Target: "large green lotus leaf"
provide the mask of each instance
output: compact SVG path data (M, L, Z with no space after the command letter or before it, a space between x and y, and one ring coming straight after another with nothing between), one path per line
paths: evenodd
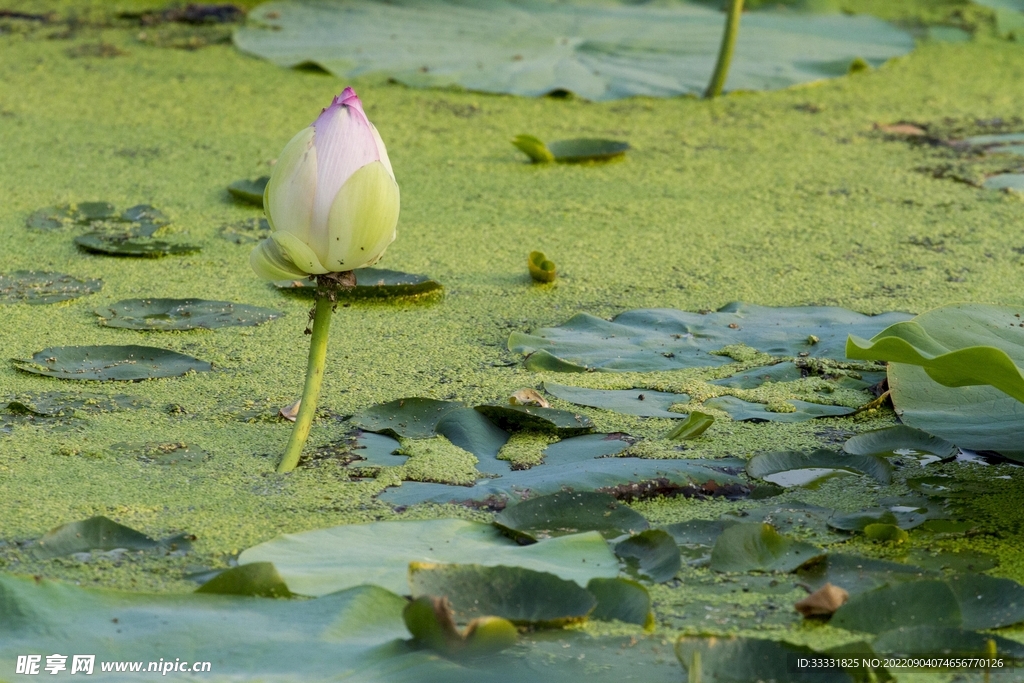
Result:
M710 560L710 554L715 542L727 526L738 522L721 520L703 520L699 519L671 524L661 528L671 535L678 546L682 555L691 563L703 564Z
M389 3L355 0L339 5L310 2L274 2L261 5L249 14L250 24L235 31L234 43L242 50L287 67L313 63L343 78L368 75L391 78L412 87L458 86L472 90L532 96L567 90L589 100L609 100L638 95L666 97L702 93L713 70L725 17L713 9L695 5L679 5L669 8L478 0L463 2L433 2L417 0ZM766 12L745 15L727 85L732 91L773 89L845 74L851 61L858 56L875 65L913 49L912 36L880 20L869 17Z
M864 557L865 556L830 553L821 560L799 568L796 573L800 580L815 591L828 583L842 588L852 595L862 593L885 585L903 581L910 581L938 577L937 573L920 567Z
M44 580L0 575L0 668L13 673L17 656L29 653L96 654L95 672L89 679L112 680L138 680L129 674L102 674L100 662L121 660L154 661L171 656L186 661L210 661L211 671L195 677L210 681L267 680L332 680L376 662L382 655L399 655L405 648L389 651L380 647L398 638L408 637L401 615L405 600L376 586L361 586L315 600L297 601L213 594L155 595L90 589Z
M28 270L30 271L15 271L9 274L0 274L0 303L49 304L73 299L99 291L103 284L101 279L83 279L61 273Z
M543 464L527 470L512 471L499 478L479 481L472 488L417 482L406 482L381 494L378 499L394 505L408 505L427 502L440 503L486 503L504 507L506 501L551 494L564 490L581 491L605 491L619 498L641 497L648 492L648 483L653 483L650 494L675 492L680 493L711 494L732 488L745 492L745 483L734 474L742 470L742 462L734 459L707 460L618 458L598 458L587 460L576 460L562 464Z
M880 634L871 644L871 649L877 654L891 656L937 656L986 658L988 654L989 641L993 641L996 646L997 656L1018 659L1024 658L1024 644L990 633L977 633L973 631L957 628L923 625L897 629Z
M817 669L795 667L792 662L798 657L821 656L809 647L776 641L748 638L726 637L699 637L683 636L677 642L675 648L677 657L687 671L689 681L698 681L702 683L751 683L755 681L771 681L791 683L853 683L854 679L848 672L838 668Z
M503 471L508 471L510 462L497 459L498 453L510 437L509 433L498 427L480 412L470 408L460 408L444 414L435 426L436 432L445 437L453 444L475 455L481 463L481 467L488 468L498 467Z
M11 396L9 401L4 408L5 412L48 418L55 418L73 416L77 413L93 414L135 409L149 405L149 401L139 397L121 394L107 395L85 392L68 392L52 391Z
M546 392L558 398L577 405L589 406L626 414L648 417L658 417L678 419L686 418L688 414L668 411L672 405L689 402L689 395L639 389L621 390L600 390L561 385L546 381L542 386Z
M704 406L725 411L734 421L771 422L784 422L788 423L801 422L824 417L838 417L853 413L855 409L842 406L825 405L798 400L788 400L784 402L794 409L789 412L778 412L768 410L768 406L763 404L745 401L733 396L721 396L705 401Z
M849 630L873 633L880 633L900 628L927 625L947 627L959 627L962 623L961 611L956 597L948 584L940 580L926 579L886 585L851 597L849 601L837 610L830 621L831 625Z
M740 523L726 527L718 537L712 550L710 567L715 571L726 572L768 571L775 572L790 572L823 555L823 551L818 547L811 544L790 539L778 533L770 524L760 523Z
M844 444L843 449L846 453L857 455L877 454L882 455L892 455L899 451L914 451L932 455L944 460L956 457L959 451L953 444L946 440L905 425L898 426L863 433L851 438Z
M641 625L647 628L653 627L654 621L651 598L646 588L639 583L626 578L594 578L587 584L587 589L597 600L597 605L591 613L589 618L608 621L614 620Z
M163 331L200 329L212 329L230 326L254 326L278 318L282 313L266 308L228 302L197 299L126 299L93 311L100 319L100 324L109 327L143 330L159 330Z
M633 442L630 436L620 433L592 433L563 439L545 448L543 452L545 463L554 464L564 464L609 456L617 454L629 447Z
M68 346L47 348L34 354L31 360L12 360L13 367L24 372L71 380L109 380L132 381L145 379L180 376L193 372L206 372L212 369L211 364L193 357L168 350L149 346L129 345L123 346L102 345L98 346Z
M644 517L608 494L591 492L562 492L532 498L507 507L495 516L494 522L517 540L529 542L587 531L596 531L610 539L646 530L649 524Z
M177 243L160 240L144 235L136 235L128 233L109 234L98 232L92 232L75 238L74 243L87 252L112 256L155 258L171 255L179 255L197 252L201 250L201 246L184 243Z
M239 563L272 562L293 593L319 596L361 584L375 584L402 595L407 592L407 570L411 562L476 564L518 566L551 573L584 586L593 577L612 577L618 574L618 564L603 538L595 532L552 538L522 548L492 525L453 519L420 521L392 521L347 525L282 536L244 551L239 558Z
M757 507L728 512L722 515L720 521L729 524L743 522L762 522L770 524L776 531L820 544L828 544L847 540L847 536L830 530L829 523L835 512L831 509L797 501L768 503Z
M373 268L365 268L355 270L356 284L355 288L338 291L338 296L347 299L372 299L402 297L411 297L443 290L442 284L426 275L408 273L392 270ZM316 290L316 282L307 279L303 280L286 280L273 282L275 287L285 292L312 297Z
M357 413L350 418L353 425L366 431L382 433L395 437L418 438L430 438L436 435L435 429L442 418L451 412L465 407L462 403L419 397L410 397L372 406Z
M992 577L984 574L966 574L949 579L949 584L959 604L964 628L972 630L980 630L998 628L1024 622L1024 587L1010 579Z
M722 365L733 361L728 357L709 353L730 345L743 344L774 356L793 357L803 354L813 357L844 359L845 343L848 334L873 334L892 324L909 318L909 314L897 313L869 316L836 307L806 307L774 308L734 302L712 313L693 313L670 309L641 309L624 312L610 321L583 313L578 314L561 326L536 330L530 334L513 332L507 344L511 351L528 355L526 364L529 369L555 371L654 371Z
M680 551L673 536L664 530L656 529L648 529L632 536L616 544L614 548L615 554L625 562L628 569L639 577L657 583L663 583L674 578L681 568L681 560Z
M412 596L416 598L422 596L446 597L450 600L456 622L466 623L476 618L487 616L497 616L521 625L540 625L557 626L584 620L596 605L597 599L583 587L553 574L514 566L492 566L476 564L443 564L414 562L409 565L408 581Z
M793 485L786 477L789 473L804 470L843 470L872 477L880 484L887 485L892 481L892 466L886 459L876 455L866 455L846 454L823 449L810 452L782 451L758 454L749 460L746 468L749 476L759 479L764 479L783 486Z

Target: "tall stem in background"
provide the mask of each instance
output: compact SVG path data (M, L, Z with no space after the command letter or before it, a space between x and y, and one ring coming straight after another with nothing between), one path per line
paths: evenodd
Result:
M706 98L713 98L721 95L726 82L738 32L743 5L743 0L731 0L718 57L713 75L704 96Z

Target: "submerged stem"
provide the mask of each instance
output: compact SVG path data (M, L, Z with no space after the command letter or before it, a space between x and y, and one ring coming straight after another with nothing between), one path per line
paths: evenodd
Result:
M297 466L304 445L307 440L316 409L326 362L326 351L330 321L338 289L356 286L354 274L350 271L343 273L331 273L318 277L315 306L312 317L312 330L305 382L300 406L288 444L277 470L279 474L289 472Z
M727 78L738 32L743 5L743 0L731 0L719 53L713 75L704 96L706 98L713 98L721 95Z

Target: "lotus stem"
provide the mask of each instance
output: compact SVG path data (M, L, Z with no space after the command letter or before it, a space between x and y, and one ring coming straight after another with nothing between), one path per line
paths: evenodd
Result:
M278 474L292 471L297 466L304 446L307 440L316 410L326 363L326 353L330 321L339 288L350 288L355 286L354 274L350 271L345 273L331 273L318 277L315 306L312 315L312 327L306 375L300 406L288 444L277 469Z
M736 42L743 5L743 0L731 0L728 12L723 36L714 72L704 97L710 99L721 95L727 79L728 73Z

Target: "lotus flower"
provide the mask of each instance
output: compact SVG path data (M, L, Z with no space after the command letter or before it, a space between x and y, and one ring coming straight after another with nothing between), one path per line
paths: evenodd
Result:
M395 237L400 205L399 189L382 139L363 111L361 102L352 88L345 88L311 125L294 136L282 152L264 192L264 209L272 230L271 235L254 248L250 258L251 266L260 277L271 281L354 270L376 263Z

